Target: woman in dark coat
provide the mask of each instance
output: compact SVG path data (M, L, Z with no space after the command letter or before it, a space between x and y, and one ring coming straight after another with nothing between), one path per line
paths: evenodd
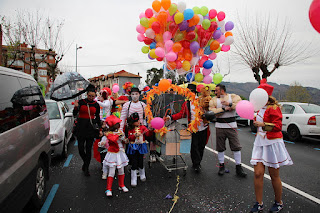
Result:
M85 175L86 176L90 176L89 169L91 158L91 152L94 139L97 135L97 130L95 127L100 127L100 107L98 103L94 100L96 93L93 88L89 88L87 92L87 98L75 102L74 106L73 115L76 116L78 115L76 127L75 131L75 135L78 141L78 147L79 153L84 163L83 164L82 169Z

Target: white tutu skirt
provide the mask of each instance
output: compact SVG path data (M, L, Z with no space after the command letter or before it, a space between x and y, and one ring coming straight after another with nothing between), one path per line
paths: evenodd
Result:
M109 152L107 153L104 160L103 161L103 165L105 165L109 167L113 167L116 166L117 168L121 168L127 166L129 161L125 152L121 150L117 153L113 153Z
M292 165L293 163L289 154L283 142L278 142L270 145L264 146L258 146L254 145L250 162L253 165L257 165L258 161L264 164L265 166L269 167L278 168L281 166L288 165Z

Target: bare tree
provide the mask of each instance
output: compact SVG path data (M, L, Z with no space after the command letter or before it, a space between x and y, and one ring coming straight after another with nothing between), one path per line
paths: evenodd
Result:
M7 16L2 18L2 24L4 27L4 37L7 44L11 50L8 58L9 58L12 66L15 60L21 60L26 64L30 65L34 70L34 77L38 82L39 72L38 74L40 63L46 63L47 67L48 75L54 79L58 64L72 44L69 44L66 48L63 44L61 37L61 32L64 25L63 21L54 20L47 18L38 10L34 12L32 11L18 10L14 19L10 20ZM27 52L21 49L21 43L26 43L32 47ZM48 57L53 57L55 60L51 64L48 60ZM25 57L25 53L30 54L30 57ZM48 51L39 51L39 49L44 49Z
M270 16L266 18L257 15L255 19L249 23L248 19L242 22L243 18L238 18L237 30L238 29L236 42L234 44L235 49L234 53L239 57L240 61L249 66L253 72L254 78L260 83L261 78L267 78L281 66L287 66L306 60L312 56L312 51L310 51L311 43L307 44L306 42L296 41L292 40L292 35L290 31L288 22L287 21L282 25L278 25L278 19L273 24L271 21Z

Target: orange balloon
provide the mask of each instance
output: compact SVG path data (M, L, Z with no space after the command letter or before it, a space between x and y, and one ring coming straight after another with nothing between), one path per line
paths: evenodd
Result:
M157 46L159 42L163 42L163 36L160 34L156 34L155 37L155 41L157 42Z
M170 62L168 62L167 65L168 70L172 70L176 69L176 62L174 61Z
M182 46L180 42L177 42L173 44L172 49L174 52L179 52L182 48Z
M157 19L160 23L160 24L165 25L167 21L167 18L168 14L166 12L162 11L158 14Z
M212 50L216 50L220 47L220 43L218 41L214 40L210 45L210 49Z
M149 28L151 28L152 24L153 23L157 21L158 20L154 17L151 17L149 20Z
M226 32L225 35L225 37L232 36L233 36L232 32Z
M201 48L199 48L198 53L199 56L203 56L204 54L204 50Z
M185 60L190 61L191 61L192 57L192 53L190 49L185 49L187 48L183 49L183 53Z
M183 52L179 52L178 55L178 60L182 61L185 60L184 57Z
M189 27L191 27L198 24L200 20L200 17L196 14L194 14L193 19L192 17L189 21Z
M163 80L160 80L158 87L159 87L160 91L164 91L168 90L171 84L169 81L170 80L165 79L161 79Z
M159 12L161 8L161 2L157 0L155 0L152 4L152 8L157 12Z
M171 4L171 0L161 0L161 6L166 10L168 10Z

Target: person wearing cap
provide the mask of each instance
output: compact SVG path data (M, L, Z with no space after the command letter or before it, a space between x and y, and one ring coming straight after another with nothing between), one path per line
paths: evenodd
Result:
M282 185L279 171L281 166L288 165L292 165L293 163L289 154L286 149L283 139L282 131L282 113L279 105L277 101L272 95L274 87L266 83L266 79L262 79L258 88L264 89L268 94L269 98L267 104L260 110L259 110L253 124L257 127L257 132L252 152L252 156L250 162L254 167L254 181L256 202L250 212L257 212L262 211L263 207L262 196L263 198L263 180L265 171L265 167L268 167L269 173L271 177L273 187L275 195L275 202L269 211L272 212L278 212L283 208L282 195Z
M106 190L105 192L108 197L112 197L112 186L115 174L115 170L118 169L118 180L119 190L122 190L124 193L130 191L125 187L124 182L125 174L124 167L128 165L128 159L124 149L124 143L126 140L124 133L119 129L121 120L113 115L111 115L105 119L108 126L108 130L105 134L107 140L106 140L105 144L108 145L108 151L103 161L103 173L106 174L108 173ZM102 141L101 143L102 147L104 145Z
M210 131L208 127L208 123L203 123L205 122L201 121L199 127L198 125L198 130L196 133L192 132L191 143L191 149L190 151L192 163L192 167L197 174L201 171L201 162L203 157L204 149L210 135ZM181 110L180 112L175 114L171 115L171 119L173 120L177 120L186 117L188 118L188 123L195 119L194 105L189 101L185 101L182 105ZM197 85L189 83L187 87L189 89L194 93L196 93L196 86ZM170 117L166 118L170 120Z
M139 118L140 122L142 125L146 125L146 120L144 111L146 106L147 105L143 102L139 101L140 94L140 90L136 87L133 87L130 91L130 95L132 100L125 103L122 108L121 115L120 119L122 120L120 125L120 129L123 131L124 130L124 126L128 117L133 113L136 112L139 114Z
M127 82L122 86L124 93L125 94L119 97L118 98L117 100L129 101L130 99L130 93L131 89L135 87L135 85L131 82Z
M216 96L211 99L209 103L209 110L213 112L217 115L217 120L215 124L216 132L216 150L218 151L219 169L218 173L221 177L225 172L224 156L224 152L226 149L226 139L228 139L231 151L233 151L234 156L236 163L236 174L241 177L245 177L248 175L244 171L241 165L241 147L238 136L236 118L235 120L236 113L235 109L237 104L241 99L239 95L233 94L227 94L225 85L221 84L218 84L215 89Z

